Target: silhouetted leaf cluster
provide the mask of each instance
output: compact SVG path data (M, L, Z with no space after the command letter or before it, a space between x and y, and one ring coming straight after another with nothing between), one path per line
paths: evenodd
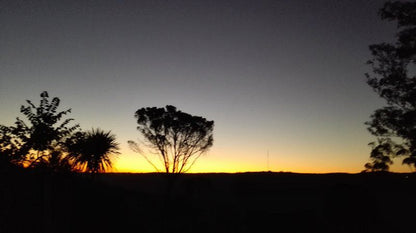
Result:
M367 82L380 97L386 100L387 106L377 109L371 116L371 120L366 123L371 134L378 138L377 143L371 144L373 148L370 158L373 162L366 164L366 170L381 171L388 170L394 156L405 156L403 163L411 166L415 168L416 163L416 78L414 72L416 60L416 3L412 2L387 2L380 11L381 18L392 21L397 21L399 31L396 35L397 40L396 43L384 43L371 45L370 48L373 58L367 62L372 66L373 74L366 74Z
M31 101L27 100L27 106L21 105L20 112L26 117L27 121L17 118L14 126L7 127L2 125L0 127L0 142L3 161L7 158L8 162L21 166L34 167L43 167L54 164L55 168L60 165L67 166L63 164L67 160L62 152L62 143L73 133L79 129L79 125L69 125L73 120L72 118L61 120L64 116L71 112L71 109L60 111L58 109L60 102L59 98L55 97L50 101L48 93L45 91L40 94L41 98L39 106L35 106Z
M74 160L75 167L83 171L94 173L103 172L110 169L112 166L110 155L119 154L119 148L114 135L110 131L106 132L99 129L92 129L91 131L85 132L80 132L74 135L66 144L69 152Z
M40 94L41 100L38 106L27 100L27 105L21 106L20 111L25 117L27 121L17 118L14 126L8 127L0 124L0 169L8 169L15 166L22 167L27 167L56 172L86 171L91 172L101 172L106 170L111 167L111 161L109 155L117 153L118 148L115 140L115 136L99 129L85 132L81 132L79 124L71 125L73 118L64 119L64 117L71 112L71 108L63 111L58 111L60 99L55 97L50 100L48 93L45 91Z

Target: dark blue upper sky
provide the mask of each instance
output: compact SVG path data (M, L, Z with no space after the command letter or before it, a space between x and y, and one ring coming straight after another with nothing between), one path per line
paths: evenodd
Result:
M271 157L271 169L311 172L342 171L360 171L367 160L369 151L367 143L373 140L364 125L372 111L383 104L366 84L364 73L372 71L365 63L370 57L367 45L393 40L395 24L379 20L377 13L384 1L351 0L277 1L243 1L239 0L197 1L134 1L118 0L96 1L37 1L3 0L0 4L0 124L12 124L25 99L37 100L43 90L61 98L63 106L73 108L72 116L85 129L100 127L116 134L123 149L119 161L119 170L147 169L141 160L127 148L126 140L139 138L133 115L139 107L174 105L181 110L216 121L214 146L209 154L196 165L195 171L240 171L265 169L265 156L267 149Z

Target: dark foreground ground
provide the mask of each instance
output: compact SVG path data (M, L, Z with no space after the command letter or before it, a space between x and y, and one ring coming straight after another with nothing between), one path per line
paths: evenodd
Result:
M17 232L39 233L128 232L222 232L226 233L241 232L292 232L296 233L309 232L342 232L412 233L416 232L415 226L416 194L416 174L319 174L262 173L220 174L190 174L168 179L164 174L103 174L93 177L82 175L50 175L32 172L19 171L10 173L0 173L0 233Z

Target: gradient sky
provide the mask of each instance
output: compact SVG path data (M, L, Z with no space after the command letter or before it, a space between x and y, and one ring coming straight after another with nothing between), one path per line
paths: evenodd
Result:
M0 124L11 125L20 114L19 109L27 98L38 103L42 91L47 90L51 96L60 97L64 108L72 108L72 116L85 130L97 127L114 132L122 148L114 169L121 172L152 171L143 159L128 148L127 140L139 138L133 113L140 107L173 105L183 111L215 121L214 146L193 168L192 172L227 172L267 170L267 150L270 157L270 169L274 171L315 172L359 172L368 160L370 149L367 144L374 139L367 131L364 123L373 111L384 104L365 82L364 73L372 71L365 63L370 57L368 45L385 41L392 41L395 30L394 24L380 20L377 13L384 1L321 0L307 1L302 0L244 1L240 0L172 1L151 0L147 1L119 0L93 1L83 0L51 1L43 0L37 1L3 0L0 5ZM398 159L392 171L410 171Z

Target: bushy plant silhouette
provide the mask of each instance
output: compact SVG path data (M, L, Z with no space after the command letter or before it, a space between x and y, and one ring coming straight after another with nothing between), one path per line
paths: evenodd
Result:
M21 113L27 118L26 122L18 117L14 126L8 127L0 124L0 169L9 169L15 166L34 168L38 170L45 170L55 172L70 172L79 171L93 173L104 172L112 167L111 157L118 153L119 148L114 135L110 131L106 132L100 129L93 129L86 132L82 132L78 124L70 126L70 124L74 119L63 119L71 110L58 111L60 99L55 97L50 100L48 92L45 91L40 94L41 100L38 106L34 105L30 100L27 100L27 106L21 106Z
M111 130L106 132L100 129L93 129L90 131L84 132L80 132L74 135L67 143L68 151L74 161L75 167L81 171L91 173L95 173L104 172L108 170L112 167L112 162L111 157L117 154L119 154L118 150L119 150L118 144L116 141L115 135L111 134Z
M69 160L65 158L62 148L62 143L76 131L80 128L78 124L70 126L73 118L63 119L64 116L71 112L71 108L63 111L58 111L60 99L55 97L50 100L48 92L45 91L40 94L41 100L38 106L34 105L30 100L27 100L27 105L22 105L20 111L26 118L26 121L17 118L14 126L8 127L0 124L0 154L2 163L12 163L20 166L35 167L54 167L59 169L66 168L70 168Z

